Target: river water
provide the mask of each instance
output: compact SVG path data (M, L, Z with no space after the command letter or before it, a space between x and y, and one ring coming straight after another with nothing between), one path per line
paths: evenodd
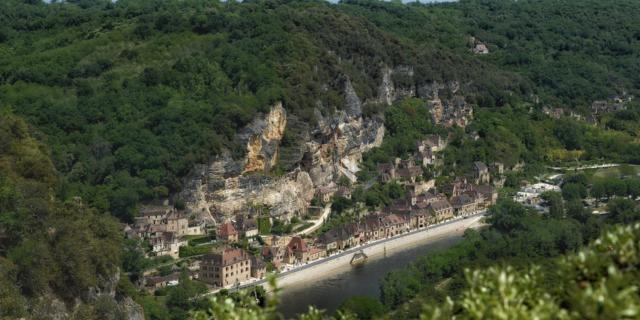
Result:
M334 313L345 299L352 296L370 296L378 299L380 295L380 282L390 270L406 266L419 257L431 252L449 247L462 239L461 234L454 234L438 239L415 243L401 249L393 251L388 251L384 254L370 257L364 265L357 267L346 266L340 269L332 271L332 275L322 275L303 283L298 283L282 288L279 311L288 319L307 311L310 305L325 310L330 314Z

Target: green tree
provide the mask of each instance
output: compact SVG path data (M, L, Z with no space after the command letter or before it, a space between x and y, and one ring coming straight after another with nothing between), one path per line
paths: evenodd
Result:
M629 199L623 198L616 198L610 200L607 205L609 212L611 215L613 220L622 223L630 223L636 221L640 218L640 211L638 210L635 202Z
M373 319L382 316L385 312L385 307L377 299L365 296L354 296L347 299L342 303L338 310L345 313L349 313L355 315L359 319Z
M583 184L577 183L566 183L562 185L562 197L568 201L586 198L588 192L586 188Z
M563 198L561 194L557 192L546 192L542 194L542 198L546 201L549 207L549 216L556 218L560 218L564 216L564 205Z

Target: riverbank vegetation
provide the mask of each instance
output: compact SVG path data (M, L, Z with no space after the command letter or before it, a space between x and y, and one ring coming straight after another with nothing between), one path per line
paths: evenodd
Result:
M390 314L383 314L380 318L406 318L410 308L413 318L430 319L449 319L453 318L468 319L502 319L527 318L534 314L542 318L573 319L631 318L637 317L640 300L637 290L629 289L629 285L640 281L637 270L640 266L639 252L637 244L640 239L640 223L628 226L617 226L604 232L601 236L584 248L569 254L540 262L526 263L516 267L509 265L497 265L486 268L465 271L466 276L460 294L440 303L415 299L406 309ZM211 299L206 310L194 312L192 318L198 320L219 319L280 319L274 307L279 301L273 296L261 307L252 296L246 293L233 298L219 297ZM380 306L368 299L355 299L346 303L337 315L331 316L312 308L308 313L300 315L298 319L367 319L380 315Z

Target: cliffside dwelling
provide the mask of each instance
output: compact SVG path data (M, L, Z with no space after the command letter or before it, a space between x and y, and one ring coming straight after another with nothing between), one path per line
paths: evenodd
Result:
M334 194L336 193L337 189L335 186L321 186L323 187L318 187L316 190L316 197L323 203L329 203L331 200Z
M186 241L182 239L184 236L193 235L202 235L206 234L206 226L205 222L194 219L190 219L185 212L178 211L168 206L163 206L151 205L140 208L140 215L135 218L135 222L133 226L125 229L127 236L133 238L144 238L150 242L152 249L149 255L156 256L163 256L167 255L175 258L179 258L179 248L186 245Z
M383 163L385 164L378 164L377 166L377 170L380 182L384 183L388 183L396 178L395 166L393 164L387 163Z
M225 222L218 227L217 234L217 238L220 240L230 242L237 242L239 238L239 235L237 231L231 222Z
M257 223L256 219L246 217L242 215L236 216L235 226L237 231L243 236L247 238L258 236L259 232Z
M490 182L490 175L488 167L483 162L477 161L473 164L475 184L486 184Z

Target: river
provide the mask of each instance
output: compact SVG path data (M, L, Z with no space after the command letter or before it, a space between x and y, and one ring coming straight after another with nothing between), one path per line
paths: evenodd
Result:
M462 239L461 233L462 232L412 244L404 248L393 251L387 251L386 255L382 254L370 257L364 265L356 268L349 266L333 271L331 275L321 275L310 281L290 285L282 288L279 311L288 319L307 311L309 306L314 306L323 309L332 314L346 298L353 296L370 296L379 299L380 292L379 285L382 278L390 271L394 269L404 267L419 257L436 250L449 247Z

